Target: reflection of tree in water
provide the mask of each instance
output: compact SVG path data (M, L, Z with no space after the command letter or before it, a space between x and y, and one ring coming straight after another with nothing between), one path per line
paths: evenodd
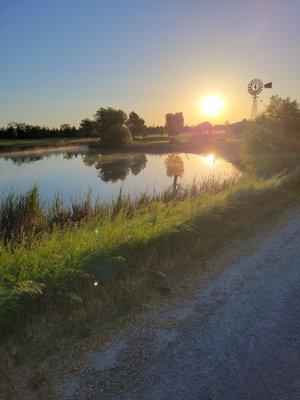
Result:
M84 154L83 153L77 152L70 152L66 153L54 152L53 153L49 152L50 153L40 154L31 154L8 156L2 156L1 158L8 160L10 160L15 164L19 166L23 164L27 164L42 160L47 159L54 156L59 156L63 155L63 159L68 159L77 158L79 154L80 155Z
M145 168L147 163L147 159L145 154L137 154L136 156L135 154L131 163L131 167L130 167L133 174L134 175L136 176L137 175L141 172L141 170Z
M125 180L126 177L129 172L130 164L130 160L128 159L124 159L126 160L119 160L109 163L102 163L104 164L98 163L98 164L96 168L98 169L99 167L99 177L105 182L115 182L118 180Z
M118 180L125 180L130 171L135 175L139 174L142 169L146 168L147 159L145 154L129 154L109 155L89 154L84 157L84 161L86 165L93 166L99 171L99 178L105 182L115 182Z
M74 159L78 158L79 154L81 156L85 153L81 152L77 152L71 153L73 152L66 152L68 153L64 153L63 158L69 160L69 159L73 159L74 157Z
M10 160L15 164L19 166L23 164L27 164L44 159L44 155L22 155L18 156L14 156L6 157L1 157L7 160Z
M178 177L182 177L184 172L184 164L182 159L179 155L175 154L169 154L165 161L166 171L168 177L174 177L172 188L173 193L175 193L177 189L178 184L177 183Z

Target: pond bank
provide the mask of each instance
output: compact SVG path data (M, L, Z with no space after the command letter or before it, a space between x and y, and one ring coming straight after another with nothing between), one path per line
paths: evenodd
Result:
M239 151L240 141L232 136L226 137L223 135L214 135L210 137L202 137L198 135L180 134L174 143L170 143L167 137L158 137L142 138L131 142L128 146L108 148L97 143L99 139L95 138L63 139L53 139L11 140L0 141L0 154L7 156L11 154L16 155L24 152L24 154L57 151L73 151L80 150L80 146L88 146L104 154L116 152L141 152L154 153L177 152L184 152L197 153L200 151L217 151L223 153L224 157L233 163L237 163L239 159Z
M55 287L62 278L66 291L81 292L83 282L80 271L88 271L93 274L87 281L98 279L103 280L105 273L98 265L102 265L120 275L121 281L129 274L148 274L143 265L151 265L158 256L157 263L152 272L157 268L161 271L166 267L169 271L171 266L180 259L189 264L186 258L199 251L204 257L233 235L244 231L264 217L273 213L277 208L299 196L299 170L284 177L276 177L265 180L245 176L224 186L200 186L198 191L179 193L176 197L161 195L136 198L131 200L127 198L117 199L109 210L105 207L93 209L89 218L83 218L80 224L71 225L67 223L62 230L59 226L42 236L38 230L36 238L30 236L30 246L24 241L16 247L7 247L0 241L0 249L2 260L0 275L6 300L1 303L2 323L9 322L10 312L14 314L19 307L23 308L26 296L31 297L30 291L21 292L21 287L17 290L20 284L28 280L45 285L45 289L36 292L31 307L37 302L51 302L57 290L61 291L61 286ZM178 258L174 259L174 252L178 253ZM172 264L164 265L164 257L166 262ZM42 216L38 207L38 216Z
M0 271L2 284L1 315L16 324L18 329L2 346L3 358L2 374L3 394L10 390L8 398L14 398L16 388L20 382L11 379L10 372L24 371L25 363L30 384L24 387L24 375L19 390L29 392L43 398L43 390L52 388L51 381L57 372L57 379L67 367L62 365L55 372L45 360L49 357L57 360L57 353L67 351L69 356L80 342L80 354L85 345L96 333L99 338L106 331L116 331L116 326L132 312L137 310L150 299L167 297L170 290L170 282L176 274L196 267L205 274L208 259L234 238L240 238L252 234L258 225L271 218L280 211L299 201L300 175L297 171L285 177L265 180L246 177L220 192L206 192L165 203L161 201L146 203L141 201L139 206L129 208L127 203L118 208L115 215L107 218L102 214L68 229L56 230L33 243L29 248L24 245L19 246L14 250L0 247L3 262Z
M74 147L83 145L87 145L94 142L98 140L97 138L72 138L74 139L66 138L57 138L53 139L40 139L18 140L0 140L0 154L5 154L9 152L19 152L28 151L32 152L39 151L46 151L66 149L70 150L70 147Z

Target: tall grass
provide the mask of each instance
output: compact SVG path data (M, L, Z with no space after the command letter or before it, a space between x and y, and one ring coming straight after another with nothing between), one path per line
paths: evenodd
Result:
M5 242L12 241L19 242L24 237L38 232L44 229L46 224L45 215L42 204L39 197L38 188L35 186L26 193L24 194L20 194L13 190L3 199L0 205L0 235Z
M0 238L6 243L12 245L18 243L32 240L36 236L40 236L46 232L50 232L57 227L63 227L67 225L81 222L89 218L103 216L115 217L120 214L128 218L134 214L134 210L144 207L153 202L161 201L166 203L194 196L200 193L217 192L223 190L234 182L238 178L228 178L218 179L211 177L198 182L195 180L189 185L185 187L180 187L175 191L167 189L161 192L156 192L150 193L144 192L134 197L130 195L124 195L121 189L117 197L108 203L101 203L98 198L94 203L92 200L92 193L89 191L81 197L71 199L71 204L67 206L59 195L55 195L52 203L47 205L40 199L38 187L36 186L30 189L24 194L19 193L13 190L4 196L0 203Z
M249 227L254 225L299 194L300 174L298 170L292 175L274 177L268 180L246 177L220 184L206 183L193 185L178 192L175 198L167 191L150 195L145 193L135 198L121 194L110 204L92 203L89 195L83 200L67 208L56 198L50 210L38 201L38 192L34 187L35 201L28 201L37 216L27 225L33 227L28 236L24 238L26 216L23 223L16 222L11 231L16 232L15 226L21 226L22 239L15 242L15 233L0 241L0 330L4 333L11 327L19 324L30 315L58 306L62 308L86 303L91 298L97 299L98 307L116 311L132 307L132 303L153 290L166 290L162 277L177 268L187 267L192 259L203 259L233 236L243 233ZM8 231L5 224L9 215L7 210L21 210L19 215L27 215L23 210L24 199L32 198L32 194L12 197L18 201L5 199L1 207L2 234ZM42 232L35 223L35 219L45 221Z

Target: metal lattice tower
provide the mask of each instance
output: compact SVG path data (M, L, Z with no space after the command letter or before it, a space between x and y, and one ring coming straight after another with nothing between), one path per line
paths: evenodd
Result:
M257 118L258 114L258 106L257 102L259 93L262 91L264 86L262 81L259 79L253 79L249 82L248 87L248 93L252 96L253 100L252 107L250 115L250 120L254 120Z

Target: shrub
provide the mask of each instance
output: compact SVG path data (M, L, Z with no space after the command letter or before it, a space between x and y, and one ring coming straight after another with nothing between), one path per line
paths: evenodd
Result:
M122 125L113 125L109 130L107 135L106 135L105 139L103 139L104 143L110 145L116 145L123 146L128 144L131 139L132 138L131 133L127 127Z
M298 105L296 101L292 101L288 98L282 99L277 96L273 96L268 107L264 113L254 121L247 124L242 137L243 140L241 157L244 164L249 171L265 176L268 176L286 169L290 170L300 163L300 122Z

